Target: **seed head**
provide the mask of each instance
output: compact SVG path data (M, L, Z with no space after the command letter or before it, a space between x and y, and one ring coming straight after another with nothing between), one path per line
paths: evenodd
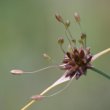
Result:
M64 58L62 62L63 64L60 65L60 68L66 70L68 70L68 74L67 72L66 77L70 77L71 79L75 74L76 78L77 79L82 75L86 73L87 69L91 67L91 63L90 62L92 58L92 57L91 53L87 53L89 52L85 49L81 48L74 48L73 51L69 52L66 53Z

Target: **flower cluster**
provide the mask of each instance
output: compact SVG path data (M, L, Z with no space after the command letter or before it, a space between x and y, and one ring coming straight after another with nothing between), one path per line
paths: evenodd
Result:
M60 66L61 69L68 70L68 71L65 77L70 77L71 79L74 75L77 80L81 75L85 75L87 71L88 68L92 67L91 64L92 55L90 51L90 48L86 47L86 34L81 31L81 34L79 42L81 45L80 47L76 47L76 46L72 44L76 44L76 42L75 37L74 39L69 29L70 25L70 24L69 20L66 20L66 23L61 16L62 15L56 14L55 16L58 22L62 23L65 27L66 31L65 29L66 36L69 42L70 48L69 50L65 52L63 48L62 49L64 53L64 58L61 65ZM81 29L81 26L80 21L81 21L80 17L78 13L76 13L75 12L74 17L76 21L80 27ZM64 44L64 40L63 38L59 38L58 41L58 42L62 48L62 46L63 42Z
M99 70L92 66L92 62L94 61L101 56L109 52L110 52L110 48L104 50L104 51L97 53L99 54L93 55L91 54L90 47L89 49L86 45L86 34L81 31L81 33L80 38L78 42L79 42L80 46L76 46L76 42L77 43L75 39L72 35L69 28L70 26L70 21L68 20L65 21L60 14L55 14L55 19L56 17L57 21L64 25L65 29L65 34L67 39L69 43L69 49L65 51L65 49L63 47L64 42L64 38L59 38L58 40L58 44L59 44L61 49L64 54L64 57L61 64L58 66L59 65L54 65L43 68L42 69L31 72L26 72L22 70L17 69L13 70L11 70L11 73L15 75L20 75L26 73L35 73L51 68L57 68L59 67L60 69L65 71L63 75L56 81L50 86L38 95L33 96L31 97L32 99L28 104L21 109L21 110L25 110L36 101L44 97L49 97L55 95L59 93L69 86L69 85L73 78L79 79L80 76L85 75L86 75L87 71L87 69L91 69L92 70L109 79L110 79L110 76L103 72ZM67 82L69 81L65 87L59 91L58 91L53 94L49 96L45 96L44 94L45 94L55 87L65 82ZM74 16L74 18L76 22L79 26L81 30L81 22L80 24L81 19L78 13L75 13ZM45 54L42 55L47 59L51 60L51 57L45 53Z
M90 62L92 58L92 56L90 52L90 49L76 48L74 49L70 52L67 52L64 57L63 62L63 63L64 64L60 65L61 69L68 70L67 75L66 73L66 77L70 77L71 79L75 74L76 79L77 79L82 75L84 74L85 76L87 69L91 67L91 62Z

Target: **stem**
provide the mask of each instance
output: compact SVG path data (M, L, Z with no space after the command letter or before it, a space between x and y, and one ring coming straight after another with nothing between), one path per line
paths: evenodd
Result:
M32 100L25 106L20 110L25 110L29 107L35 102L38 100ZM40 95L43 95L49 91L54 87L56 86L52 85L50 86L41 93Z
M81 33L83 33L83 31L81 23L78 23L80 30Z
M31 101L25 106L20 110L25 110L35 102L37 100L33 100Z
M61 44L60 47L63 53L65 54L65 52Z
M41 97L43 95L55 87L59 85L64 83L65 82L69 81L71 79L67 77L66 79L65 76L66 75L68 71L66 71L63 76L59 78L59 79L46 89L42 92L40 94ZM31 106L31 105L37 101L38 100L32 100L22 108L19 110L25 110ZM74 75L73 79L75 77Z
M104 72L103 72L100 70L94 67L91 67L90 69L96 72L110 80L110 76L108 75Z
M91 61L92 62L101 56L109 52L110 52L110 48L107 49L104 50L104 51L97 53L99 54L94 55Z
M66 29L69 34L69 35L71 38L72 40L73 38L73 37L71 33L69 28Z
M68 36L67 29L65 30L65 34L72 48L72 44L71 41Z
M52 66L48 66L35 71L30 72L32 71L28 72L23 72L26 73L37 73L51 68L57 68L59 66L55 65L50 65Z
M86 44L87 46L86 42L86 38L85 36L84 43L85 49L87 47Z

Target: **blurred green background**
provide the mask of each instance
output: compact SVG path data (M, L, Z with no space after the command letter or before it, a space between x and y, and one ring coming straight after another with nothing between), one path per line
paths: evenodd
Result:
M60 63L63 57L63 55L57 43L57 38L64 35L64 29L62 25L55 20L54 15L57 12L61 13L65 19L71 19L71 29L72 33L76 36L78 35L80 31L73 18L73 12L79 12L81 17L83 30L87 33L88 37L87 42L88 46L90 46L93 54L94 54L107 48L110 47L110 0L0 0L0 110L18 110L22 107L29 101L29 97L33 95L38 94L47 87L51 84L59 77L64 73L58 69L53 69L44 71L37 74L31 74L18 76L14 76L10 74L10 70L15 68L19 68L24 70L29 71L35 70L52 64L42 58L42 54L46 52L57 62ZM59 109L68 110L110 110L110 81L107 79L99 75L94 72L88 71L87 77L82 76L78 81L74 80L71 86L65 91L58 95L51 98L45 99L40 102L36 103L28 109L31 110L61 110ZM110 74L110 53L102 57L93 63L95 66L109 74ZM67 41L64 42L67 44Z

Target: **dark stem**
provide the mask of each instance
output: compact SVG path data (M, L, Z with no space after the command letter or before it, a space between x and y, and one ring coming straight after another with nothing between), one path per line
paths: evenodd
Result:
M104 72L103 72L100 70L94 67L89 68L94 71L107 78L108 79L110 79L110 76L108 75Z

